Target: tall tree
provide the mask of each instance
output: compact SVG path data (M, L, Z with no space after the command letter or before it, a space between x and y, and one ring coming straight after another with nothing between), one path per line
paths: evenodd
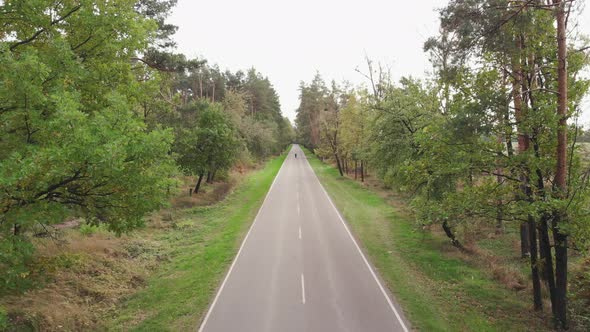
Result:
M296 120L295 120L298 133L298 137L301 141L301 143L311 149L317 148L320 142L320 118L324 109L326 109L325 100L327 93L327 89L324 82L319 73L317 73L308 87L303 81L300 85L300 105L297 111Z
M567 56L566 17L566 2L559 0L553 0L557 28L556 32L557 42L557 114L558 118L557 135L556 164L555 176L556 198L563 200L568 199L567 166L567 119L569 115L568 108L568 75L567 68L568 60ZM553 298L554 313L557 321L557 326L564 329L568 329L567 314L567 288L568 236L563 226L567 223L567 212L557 208L553 217L553 231L555 247L555 294Z
M441 28L456 37L451 46L451 55L468 60L461 62L465 64L485 61L484 67L491 67L500 70L511 77L511 103L507 113L499 108L490 108L497 122L491 124L503 132L506 155L502 166L503 172L489 173L503 178L522 193L516 197L520 202L517 209L503 208L503 218L515 218L526 221L529 230L523 232L522 244L530 249L535 308L540 309L542 305L540 279L541 273L548 285L556 326L563 328L567 327L567 238L573 213L577 221L586 219L575 206L586 189L579 179L582 175L576 165L575 149L567 143L567 117L573 113L568 110L568 96L573 98L577 103L586 90L585 83L574 74L568 73L566 64L571 61L575 72L581 71L588 61L579 61L577 56L568 57L566 35L566 11L564 2L529 1L517 2L494 0L470 1L452 1L442 13ZM513 154L511 134L515 128L518 135L518 154ZM494 80L501 86L505 86L505 80L499 76ZM551 247L549 231L553 235L555 247ZM568 180L576 184L576 189L569 188ZM510 197L502 197L501 201L506 201ZM576 87L568 92L569 86ZM475 71L483 72L476 66ZM568 149L573 153L568 157ZM497 156L495 164L499 165ZM577 196L569 193L576 192Z
M137 13L132 0L112 1L103 0L69 1L8 1L2 3L3 32L0 44L0 161L0 241L14 243L13 238L17 237L25 241L29 230L36 226L59 223L67 216L84 216L89 223L105 223L111 230L122 232L141 225L144 214L160 207L165 201L174 167L169 151L172 140L171 132L162 129L149 131L136 111L140 106L135 97L141 84L136 80L130 59L142 51L155 28L152 22Z

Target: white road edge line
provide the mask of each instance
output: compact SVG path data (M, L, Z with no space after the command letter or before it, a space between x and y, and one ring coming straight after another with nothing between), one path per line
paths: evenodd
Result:
M302 237L302 233L301 226L299 226L299 238L301 241Z
M235 265L250 234L258 218L258 216L263 208L267 200L269 195L273 188L277 179L278 179L287 158L285 158L270 187L266 194L262 204L259 209L256 216L243 240L237 253L218 291L211 305L208 310L206 315L201 324L197 332L202 332L208 320L213 309L217 302L220 295L223 290L226 283Z
M297 213L299 217L300 214L300 204L298 200L297 205Z
M305 287L304 276L302 272L301 276L301 280L302 294L302 304L304 304L306 303L305 292Z
M361 249L357 242L353 236L346 223L330 197L319 179L317 175L309 163L307 162L308 166L311 170L315 176L323 191L326 196L337 214L342 224L346 230L349 236L355 245L358 251L366 265L380 289L383 295L386 299L391 309L395 315L401 326L404 332L408 332L407 328L401 317L396 309L384 288Z

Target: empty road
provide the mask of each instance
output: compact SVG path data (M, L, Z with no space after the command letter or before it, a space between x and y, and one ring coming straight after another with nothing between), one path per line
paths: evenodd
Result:
M401 310L394 305L353 238L344 222L321 185L300 148L295 144L282 166L260 210L198 331L212 332L223 331L308 331L312 332L349 331L407 331L407 324L401 315Z

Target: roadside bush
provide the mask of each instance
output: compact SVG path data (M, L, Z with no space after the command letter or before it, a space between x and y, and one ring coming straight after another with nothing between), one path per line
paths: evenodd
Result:
M9 323L8 316L6 310L2 307L0 307L0 331L4 331L8 329Z
M100 233L108 233L108 230L105 224L94 225L90 224L82 224L79 229L80 233L85 236L92 236L93 234Z
M12 236L8 238L0 239L0 294L4 294L10 292L24 290L30 286L29 272L28 265L30 263L34 249L32 244L25 239L19 236Z

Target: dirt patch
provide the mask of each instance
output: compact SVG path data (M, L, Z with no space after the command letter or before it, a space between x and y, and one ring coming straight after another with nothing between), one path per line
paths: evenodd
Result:
M73 228L79 226L81 222L80 219L76 218L75 219L71 219L64 222L60 224L55 225L54 228L59 229Z

